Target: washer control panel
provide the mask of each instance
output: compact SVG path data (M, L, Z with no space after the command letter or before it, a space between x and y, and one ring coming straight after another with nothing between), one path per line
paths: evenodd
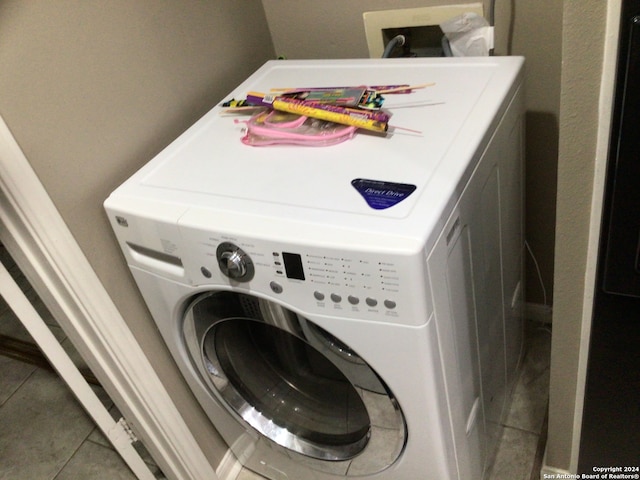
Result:
M362 319L379 319L383 321L401 321L411 324L420 324L426 321L421 302L414 297L424 298L427 291L425 274L420 264L425 263L415 256L384 253L377 253L294 245L264 240L260 241L185 228L182 232L183 240L189 248L183 250L183 261L187 275L193 285L228 285L269 296L302 311L315 314L331 315ZM419 295L416 289L422 289Z
M356 257L345 252L341 255L304 254L274 251L272 270L277 278L269 283L273 293L282 293L284 280L289 279L308 282L310 287L307 293L320 305L327 303L331 305L358 306L371 310L385 309L391 311L396 310L400 284L400 274L394 263Z

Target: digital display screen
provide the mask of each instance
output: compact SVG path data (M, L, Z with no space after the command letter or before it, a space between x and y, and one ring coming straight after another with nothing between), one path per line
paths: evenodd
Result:
M305 280L305 278L301 256L299 254L283 252L282 256L285 268L287 278L295 279L300 280Z

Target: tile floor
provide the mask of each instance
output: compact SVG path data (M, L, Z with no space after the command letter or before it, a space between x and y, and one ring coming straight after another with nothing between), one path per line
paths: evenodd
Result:
M135 480L134 476L56 374L38 367L0 356L0 480ZM521 371L514 389L510 411L502 427L502 438L495 460L488 473L489 480L533 480L539 478L540 462L544 447L549 376L550 331L548 326L527 323L527 349ZM9 269L63 346L77 362L81 361L61 330L25 280L16 269L0 244L0 259ZM0 298L0 334L24 340L31 340L26 331ZM236 480L261 480L263 478L243 469ZM111 402L99 387L94 388L108 407ZM150 457L146 457L158 478L164 478Z
M134 475L77 401L65 383L52 371L0 355L0 480L136 480ZM83 363L60 328L0 244L0 260L7 268L60 342L78 366ZM27 332L0 296L0 334L18 340L33 342ZM111 401L101 387L93 387L95 392L116 418L120 418ZM157 478L164 478L158 468L142 446L135 445Z
M488 480L533 480L540 479L540 473L546 440L546 434L551 336L550 326L527 322L526 351L519 377L515 384L511 402L511 407L502 427L502 436L496 457L488 476Z

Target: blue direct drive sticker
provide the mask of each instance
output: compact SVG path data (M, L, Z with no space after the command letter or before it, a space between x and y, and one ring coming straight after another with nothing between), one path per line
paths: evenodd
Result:
M416 190L416 185L366 179L353 179L351 184L362 196L370 207L377 210L387 209L395 205L404 200Z

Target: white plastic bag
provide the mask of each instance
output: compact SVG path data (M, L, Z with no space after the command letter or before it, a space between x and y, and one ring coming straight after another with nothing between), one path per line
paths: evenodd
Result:
M474 13L465 13L439 24L448 41L454 57L473 56L488 56L490 52L494 47L493 42L493 29L484 18Z

